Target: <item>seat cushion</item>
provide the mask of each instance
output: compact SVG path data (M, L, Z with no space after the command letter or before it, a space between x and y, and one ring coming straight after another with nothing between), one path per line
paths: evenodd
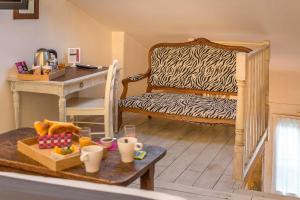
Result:
M75 116L100 115L104 115L104 99L100 98L72 98L68 100L67 99L66 114L68 116Z
M67 101L67 108L76 108L80 109L91 108L104 108L104 99L102 98L72 98Z
M235 119L236 113L236 100L213 97L210 97L188 94L158 93L146 93L140 96L131 96L125 99L120 100L119 105L121 108L134 109L138 109L146 111L163 113L203 118L224 119Z

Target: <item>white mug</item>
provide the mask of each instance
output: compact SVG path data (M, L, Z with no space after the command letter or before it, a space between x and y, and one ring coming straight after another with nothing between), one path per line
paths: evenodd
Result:
M91 173L95 173L99 171L101 162L103 155L103 147L96 145L89 145L91 146L86 146L81 148L81 154L80 159L83 163L84 162L86 172Z
M135 151L138 151L142 149L143 148L143 144L137 142L137 138L131 137L123 137L117 140L118 146L119 151L121 155L121 158L122 162L127 163L133 162L134 158L134 155Z

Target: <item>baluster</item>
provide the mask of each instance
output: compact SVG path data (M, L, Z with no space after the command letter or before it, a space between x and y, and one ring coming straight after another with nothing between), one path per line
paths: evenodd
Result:
M265 108L266 102L266 80L265 61L266 51L264 50L262 54L262 71L263 81L262 85L263 89L263 94L262 99L263 97L262 107L263 117L262 121L263 125L263 131L265 131L266 127L266 112Z
M250 146L249 156L252 152L253 146L253 139L255 130L254 121L254 95L255 79L255 73L254 69L255 65L255 61L254 58L252 58L251 63L251 88L250 105L251 115L250 120L251 118L250 125L251 129L250 134L250 141L249 148ZM251 157L247 158L249 159Z
M265 86L264 82L265 84L264 75L264 50L261 54L261 71L260 69L261 73L261 104L260 102L261 108L260 106L261 110L261 116L260 114L261 118L261 134L260 139L261 137L264 133L265 127L265 113L264 109L265 103Z
M261 117L261 108L260 110L261 104L261 69L261 53L258 53L257 58L257 91L257 96L256 100L257 106L256 114L257 120L257 130L256 135L255 148L253 149L256 149L259 139L260 139L261 131L260 121Z
M259 130L258 134L259 132L257 143L258 143L262 135L262 117L263 119L262 110L262 102L263 104L262 94L263 90L262 85L262 51L259 55L259 75L258 73L259 77L259 92L258 90L259 95L258 104L259 102L258 106L259 104L258 111L258 117L259 127L258 132Z
M246 145L245 158L245 164L248 160L249 150L250 149L249 142L250 136L249 138L251 127L251 123L250 125L251 117L250 119L251 115L250 105L251 91L251 59L249 59L247 63L247 98L247 104L245 104L247 109L246 121L244 122L247 124L245 132L246 136L246 142L245 140Z
M257 75L257 55L255 55L254 58L254 64L253 68L254 80L253 79L254 84L254 88L253 105L253 122L254 130L252 138L252 142L251 155L251 157L255 149L257 137L257 86L258 82Z

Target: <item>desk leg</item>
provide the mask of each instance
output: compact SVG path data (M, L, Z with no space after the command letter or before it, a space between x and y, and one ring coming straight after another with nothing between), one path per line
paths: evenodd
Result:
M148 190L152 190L153 192L154 188L154 177L155 167L154 165L155 164L151 165L145 174L141 176L140 181L140 188L143 189Z
M18 128L20 127L20 95L18 91L13 91L13 99L14 111L15 123L15 127Z
M64 96L60 96L59 101L59 121L65 122L66 120L66 100Z

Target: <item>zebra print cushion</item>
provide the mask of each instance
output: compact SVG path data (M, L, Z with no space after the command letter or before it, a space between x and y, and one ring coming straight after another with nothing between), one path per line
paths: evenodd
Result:
M202 118L225 119L235 119L236 107L236 100L225 99L221 98L213 97L208 97L189 94L181 94L159 93L146 93L139 96L131 96L120 100L119 105L122 108L129 108L145 110L146 111L164 113L178 115L182 115Z
M192 45L194 46L174 47L159 47L154 49L151 58L151 73L149 81L152 86L192 89L196 89L204 91L237 92L237 88L235 76L236 72L236 51L222 49L206 45Z

